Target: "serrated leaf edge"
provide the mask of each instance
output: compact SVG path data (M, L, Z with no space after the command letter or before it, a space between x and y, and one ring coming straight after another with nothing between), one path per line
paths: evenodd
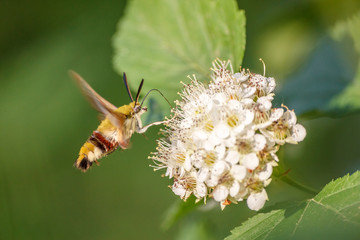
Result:
M330 196L334 195L343 191L345 191L360 185L360 182L354 185L354 183L360 176L360 172L356 170L352 175L348 174L340 178L333 180L329 183L313 198L306 200L306 204L299 219L296 224L294 229L291 234L291 239L295 234L307 209L312 202L321 206L333 212L337 215L341 217L345 221L354 224L360 227L360 223L353 221L349 219L336 209L324 204L320 201L316 200L317 196L331 187L335 189L340 185L342 181L348 181L350 177L355 178L350 182L346 182L345 185L348 186L344 189L339 190L323 197L321 200L323 200ZM278 210L273 210L267 213L260 213L249 219L243 223L239 226L230 231L231 235L225 238L225 240L231 240L234 233L240 228L245 227L249 220L252 222L248 230L239 233L243 234L251 230L255 226L254 221L255 221L265 215L267 217L259 222L264 222L269 218L282 211L286 211L286 209L276 209ZM285 219L283 216L265 236L266 237ZM359 201L345 207L347 208L359 203L360 203L360 197Z

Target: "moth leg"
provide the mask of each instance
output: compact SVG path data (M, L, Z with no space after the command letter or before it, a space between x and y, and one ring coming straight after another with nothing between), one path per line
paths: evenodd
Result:
M137 124L136 132L140 133L141 134L147 131L148 128L155 125L158 125L166 123L174 119L178 115L174 114L174 116L170 119L168 119L164 121L160 121L154 122L143 127L142 128L141 120L138 121L138 126Z
M143 127L139 126L137 126L136 132L142 134L146 132L148 128L155 125L159 125L164 123L168 121L157 121L159 122L154 122Z

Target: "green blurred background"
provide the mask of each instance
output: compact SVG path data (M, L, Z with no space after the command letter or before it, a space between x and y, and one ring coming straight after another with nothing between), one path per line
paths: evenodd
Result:
M231 229L253 214L242 204L231 206L221 213L219 207L194 213L168 231L161 231L160 225L166 210L179 199L166 187L171 183L147 166L151 163L146 157L155 149L158 127L151 128L147 133L147 138L137 134L133 136L131 150L117 151L101 161L101 165L84 174L72 167L81 146L98 124L96 111L91 108L67 74L69 69L77 71L102 95L116 105L127 104L129 100L120 76L116 75L112 67L112 54L111 39L127 5L127 1L67 0L52 2L43 1L1 0L0 5L0 105L1 109L0 130L0 239L175 239L182 239L194 232L205 239L211 239L206 235L207 229L211 229L212 239L224 238ZM360 2L356 0L338 1L334 0L278 1L238 1L239 7L246 10L247 24L247 45L243 66L262 73L262 66L257 60L261 56L267 64L267 76L273 76L281 82L301 68L320 41L338 20L346 19L360 9ZM359 168L358 162L360 154L357 137L360 133L359 122L360 116L355 114L341 119L324 118L303 122L308 132L307 140L297 146L286 147L284 152L286 163L292 170L291 175L300 181L318 189L330 180ZM310 196L279 182L269 187L269 198L274 202L306 198Z

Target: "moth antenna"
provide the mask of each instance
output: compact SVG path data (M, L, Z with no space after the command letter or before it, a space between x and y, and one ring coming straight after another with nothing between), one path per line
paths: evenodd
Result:
M134 100L131 93L129 88L127 79L126 74L127 73L123 72L123 78L126 89L129 96L132 102L134 101Z
M167 102L172 109L172 106L168 99L162 94L160 90L156 89L150 89L144 97L140 105L140 109L141 108L145 100L149 94L149 93L153 91L157 91Z
M263 75L265 78L266 68L266 67L264 62L261 57L260 59L259 57L259 62L260 60L263 64Z
M144 81L144 80L143 78L140 84L136 95L136 99L135 100L137 104L140 94Z

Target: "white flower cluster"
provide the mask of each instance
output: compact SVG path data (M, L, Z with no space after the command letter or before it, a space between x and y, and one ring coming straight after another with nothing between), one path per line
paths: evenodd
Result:
M167 127L164 131L168 138L158 140L157 152L153 153L151 157L155 164L155 170L166 168L166 176L174 179L174 183L170 188L185 201L192 193L198 200L210 197L219 202L223 209L226 205L247 199L248 208L256 211L262 208L268 198L265 188L270 182L273 169L279 160L276 154L280 146L286 143L294 144L304 139L306 132L303 126L296 123L296 114L285 107L281 108L272 108L275 84L274 78L266 77L243 70L234 74L230 61L215 60L213 64L213 73L212 80L207 86L196 80L195 76L191 79L191 83L184 86L184 90L180 95L183 100L175 102L177 106L173 111L175 116L167 122Z

